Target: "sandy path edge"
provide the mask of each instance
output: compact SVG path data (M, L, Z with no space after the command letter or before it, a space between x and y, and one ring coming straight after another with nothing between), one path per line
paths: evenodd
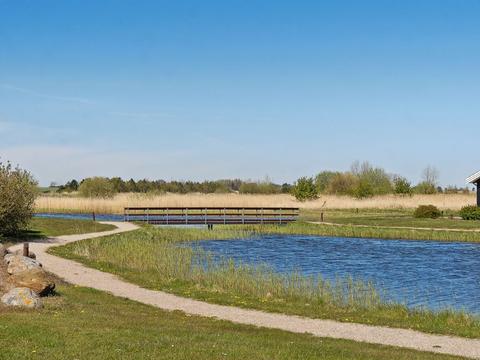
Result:
M329 320L311 319L298 316L286 315L213 304L181 297L160 291L149 290L124 281L112 274L89 268L77 262L57 257L46 253L49 247L63 245L71 242L130 231L137 229L135 225L129 223L103 222L117 226L116 230L89 234L62 236L50 239L46 242L30 242L30 249L36 254L37 258L43 265L45 269L73 284L92 288L108 292L116 296L122 297L170 311L177 310L190 314L221 319L238 323L278 329L296 333L308 333L315 336L351 340L362 342L408 348L423 351L462 356L471 358L480 359L480 339L470 339L458 337L427 334L413 330L349 323L343 323ZM11 246L10 250L20 249L22 244Z

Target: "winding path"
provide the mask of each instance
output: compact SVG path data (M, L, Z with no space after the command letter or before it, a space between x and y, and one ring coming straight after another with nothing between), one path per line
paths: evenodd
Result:
M112 274L86 267L79 263L54 256L47 253L48 248L76 241L130 231L137 229L135 225L128 223L104 222L117 226L116 230L89 234L62 236L30 244L30 249L36 254L37 258L43 265L45 269L73 284L97 289L108 292L116 296L122 297L167 310L178 310L189 314L216 318L242 324L278 329L296 333L309 333L315 336L342 339L407 348L424 351L462 356L471 358L480 359L480 339L469 339L456 337L427 334L412 330L340 322L328 320L312 319L296 316L271 313L228 306L217 305L181 297L159 291L148 290L127 282ZM14 245L11 250L18 250L23 245Z

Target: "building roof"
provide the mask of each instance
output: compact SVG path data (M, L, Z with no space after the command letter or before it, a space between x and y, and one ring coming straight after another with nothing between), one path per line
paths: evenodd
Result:
M467 183L476 183L480 181L480 171L479 171L474 174L470 176L466 179Z

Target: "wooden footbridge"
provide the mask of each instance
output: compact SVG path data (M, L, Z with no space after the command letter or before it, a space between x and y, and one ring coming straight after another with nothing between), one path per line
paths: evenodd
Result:
M127 222L143 222L156 225L206 225L210 228L215 224L229 225L238 224L286 224L297 220L299 213L299 208L256 207L152 207L126 207L124 210L124 220Z

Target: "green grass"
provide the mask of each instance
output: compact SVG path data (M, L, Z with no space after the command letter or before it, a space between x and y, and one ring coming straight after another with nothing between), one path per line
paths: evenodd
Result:
M71 359L88 360L131 359L196 360L229 359L302 359L353 359L377 360L384 359L424 360L431 359L461 359L457 357L432 354L391 347L358 343L352 341L318 338L305 334L294 334L277 330L263 329L250 326L238 325L229 322L186 315L179 312L168 312L86 288L67 286L59 286L60 297L49 298L44 309L37 311L12 310L0 307L0 346L2 359Z
M66 235L80 234L105 231L112 230L116 228L114 225L103 224L89 220L52 219L50 218L33 218L30 223L28 228L15 236L3 237L0 242L4 242L11 243L15 242L55 236Z
M285 227L250 227L246 229L218 228L213 231L194 229L162 228L155 229L148 227L132 232L109 237L86 240L51 249L54 254L79 261L89 266L119 275L129 281L151 289L161 290L210 302L325 319L414 329L426 332L455 335L476 338L480 337L480 318L453 311L434 312L423 310L408 310L404 305L384 303L371 285L349 279L340 279L334 284L294 274L290 276L278 274L265 267L254 267L235 264L231 261L215 262L208 253L193 250L189 247L179 247L178 242L208 239L225 239L252 235L252 231L295 233L306 229L313 229L315 225L299 224Z
M251 226L246 228L253 231L259 231L264 233L295 234L347 237L362 238L395 239L418 240L427 240L457 242L480 242L480 232L439 230L430 230L391 228L385 227L345 225L314 224L300 221L292 223L287 226Z
M480 221L467 221L456 218L449 218L458 214L451 211L446 211L443 217L436 219L418 219L413 216L413 210L399 210L361 209L357 211L353 209L349 210L302 210L302 219L309 221L320 221L320 213L324 212L324 221L341 224L378 226L395 227L417 227L443 229L476 229L480 230Z

